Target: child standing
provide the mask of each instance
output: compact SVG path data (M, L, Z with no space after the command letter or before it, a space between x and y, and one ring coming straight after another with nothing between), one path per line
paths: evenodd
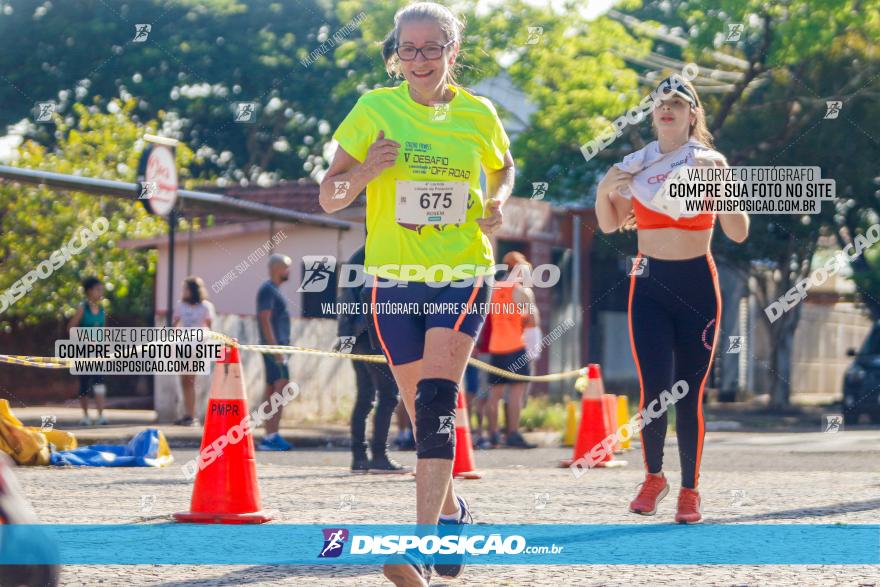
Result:
M78 306L75 314L68 323L68 331L74 327L87 328L103 328L106 324L106 316L102 303L104 292L104 285L97 277L91 276L82 281L82 285L86 299ZM88 411L88 398L90 394L94 397L98 415L95 425L105 425L109 422L103 414L105 403L106 391L103 376L99 375L80 375L79 401L83 411L83 417L78 424L82 426L88 426L92 424Z

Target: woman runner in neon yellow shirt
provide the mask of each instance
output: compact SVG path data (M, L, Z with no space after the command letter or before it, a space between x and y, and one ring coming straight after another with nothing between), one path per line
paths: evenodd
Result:
M483 322L488 293L485 277L495 274L491 237L502 225L501 207L511 193L514 181L514 165L507 136L492 104L455 84L454 71L464 25L445 6L424 1L400 9L382 50L388 73L406 78L399 86L374 90L363 95L333 136L340 145L321 184L320 204L329 214L348 207L366 187L367 227L365 271L374 277L370 289L376 332L416 428L418 465L416 517L418 525L463 524L472 521L465 501L454 493L451 475L454 455L456 398L465 367ZM462 572L462 559L433 562L417 555L399 564L385 564L385 575L397 585L426 585L432 571L453 578ZM480 168L485 172L488 195L484 196L480 184Z

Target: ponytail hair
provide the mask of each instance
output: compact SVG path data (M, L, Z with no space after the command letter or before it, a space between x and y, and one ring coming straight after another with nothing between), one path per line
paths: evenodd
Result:
M690 126L689 133L689 138L693 139L710 148L714 148L714 139L708 127L703 106L699 96L694 86L687 80L682 80L683 84L690 92L694 97L696 101L695 112L695 122Z

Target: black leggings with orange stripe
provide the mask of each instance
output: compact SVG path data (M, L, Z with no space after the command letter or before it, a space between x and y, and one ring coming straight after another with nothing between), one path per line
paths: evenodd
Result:
M659 473L662 469L663 451L667 427L666 410L659 409L665 402L660 397L662 392L671 390L673 384L681 379L687 382L687 393L675 403L677 435L683 487L697 489L704 436L703 395L714 353L716 326L720 319L721 301L715 264L710 254L688 260L674 261L649 258L642 274L631 276L629 303L629 320L632 348L641 387L640 411L647 409L650 421L641 432L644 462L648 473Z

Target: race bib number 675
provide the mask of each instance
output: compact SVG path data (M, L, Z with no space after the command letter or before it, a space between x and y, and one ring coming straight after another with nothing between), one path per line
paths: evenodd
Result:
M396 184L396 219L399 224L461 224L465 222L467 210L468 192L469 186L468 182L438 182L398 180Z

